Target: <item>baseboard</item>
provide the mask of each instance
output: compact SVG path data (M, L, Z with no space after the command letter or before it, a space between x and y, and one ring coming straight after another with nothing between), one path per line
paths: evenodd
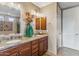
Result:
M48 50L46 53L47 55L52 56L58 56L56 55L51 51Z

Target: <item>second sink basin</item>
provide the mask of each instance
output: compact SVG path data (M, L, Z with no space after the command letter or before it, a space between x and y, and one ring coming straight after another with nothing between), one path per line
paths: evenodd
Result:
M6 42L6 44L8 44L19 43L22 41L18 39L16 40L11 40Z

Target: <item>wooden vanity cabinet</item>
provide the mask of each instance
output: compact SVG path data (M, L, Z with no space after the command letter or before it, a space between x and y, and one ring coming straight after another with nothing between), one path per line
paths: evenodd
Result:
M8 48L4 50L0 51L0 56L40 56L44 54L48 49L48 37L47 36L42 38L41 38L28 42L18 45L17 46Z

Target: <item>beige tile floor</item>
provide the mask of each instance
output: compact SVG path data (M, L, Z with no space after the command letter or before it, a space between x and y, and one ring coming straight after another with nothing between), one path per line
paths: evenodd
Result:
M62 47L64 48L59 48L58 51L57 56L79 56L79 51L78 50L70 49L72 48ZM44 54L43 56L56 56L54 55Z
M59 48L58 51L58 56L79 56L79 51L77 50L65 47L61 48Z

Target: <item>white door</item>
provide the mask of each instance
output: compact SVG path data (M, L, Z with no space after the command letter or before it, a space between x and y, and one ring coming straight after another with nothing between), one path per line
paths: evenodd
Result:
M75 7L75 8L68 9L63 11L63 46L66 47L72 48L78 50L79 50L79 7Z
M75 7L77 8L73 8L73 10L75 13L74 12L75 20L74 18L75 22L75 26L74 28L75 30L75 34L74 45L74 49L79 50L79 7Z
M75 32L74 30L75 24L75 20L74 13L72 9L66 9L68 10L64 10L63 13L63 47L64 47L74 48L74 44L75 34L74 36Z

